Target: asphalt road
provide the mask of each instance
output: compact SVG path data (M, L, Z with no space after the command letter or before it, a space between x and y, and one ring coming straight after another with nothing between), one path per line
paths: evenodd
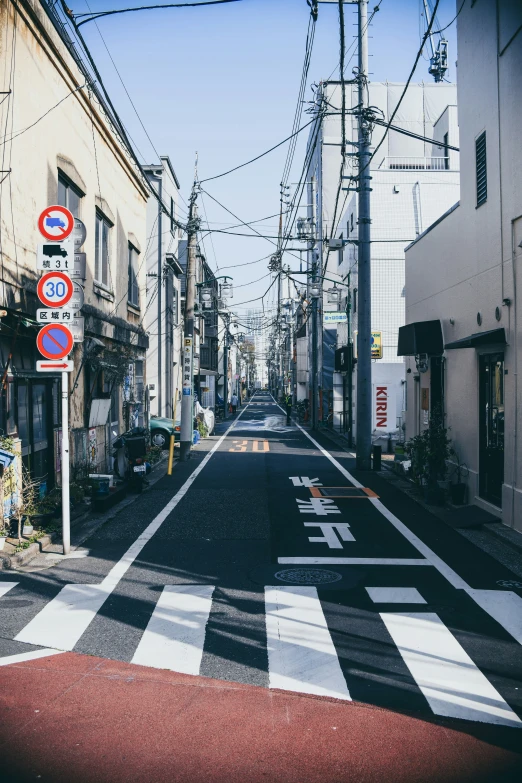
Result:
M477 738L491 746L517 752L522 746L522 591L515 575L375 474L356 473L353 459L322 438L287 423L284 414L267 393L258 393L233 422L221 425L221 433L203 442L188 463L180 464L101 529L75 555L37 573L0 573L0 664L15 666L32 657L65 651L187 675L345 702L344 709L364 705L386 711L387 718L405 716ZM495 771L480 780L505 780L497 758Z

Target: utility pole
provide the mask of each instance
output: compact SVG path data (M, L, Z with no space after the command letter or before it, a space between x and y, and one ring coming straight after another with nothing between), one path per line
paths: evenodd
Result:
M195 290L196 264L196 252L197 246L196 237L198 222L196 205L197 193L197 173L195 177L189 204L189 217L187 225L188 240L187 245L186 286L183 350L182 354L183 370L180 437L180 461L185 461L189 459L193 436L193 424L194 378L193 374Z
M358 288L357 387L356 467L360 470L371 470L371 427L372 423L371 404L372 379L371 374L371 269L370 218L370 161L371 157L370 146L372 125L369 108L367 83L368 77L368 53L367 12L368 0L358 0L358 43L359 53L358 94L358 117L359 123L358 144Z

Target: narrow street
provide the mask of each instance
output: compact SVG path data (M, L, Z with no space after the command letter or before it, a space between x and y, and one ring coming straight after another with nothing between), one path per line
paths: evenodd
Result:
M106 730L124 744L130 739L116 717L122 709L143 713L145 696L137 687L141 677L152 687L155 669L162 670L161 704L146 704L152 726L177 727L179 688L170 702L163 689L173 673L192 676L174 682L211 687L226 713L226 682L237 685L247 733L261 720L269 758L273 731L263 723L271 709L259 689L288 693L306 695L300 714L313 730L322 710L333 710L345 761L360 780L509 780L521 771L519 755L522 708L522 629L519 624L521 595L512 573L375 474L356 474L351 456L293 423L287 427L285 414L268 393L258 392L232 422L223 423L219 434L203 442L188 463L177 464L172 477L165 476L68 557L43 569L0 574L0 644L2 689L26 692L11 732L6 755L21 780L127 780L115 757L105 760L111 775L94 777L95 750L75 764L76 716L88 730L81 742L102 743ZM160 767L151 778L142 771L132 780L348 780L326 746L315 746L314 764L325 751L333 765L330 777L314 777L314 765L294 778L297 749L289 743L279 772L260 767L243 778L238 757L231 772L169 775ZM361 756L384 742L387 732L422 742L422 766L408 778L376 762L365 769ZM183 734L189 742L206 729L219 740L213 751L192 746L191 768L197 771L200 752L226 765L223 717L211 707L195 728L189 700L184 706ZM101 692L111 685L101 676L108 665L110 678L127 682L127 690L99 715ZM441 776L441 759L429 761L442 730L452 766ZM84 685L91 667L91 697L60 707L62 701ZM385 723L388 730L372 737L367 715ZM22 761L17 756L28 737L34 754ZM48 758L53 747L69 761L55 765ZM348 758L345 752L358 736L361 750ZM410 747L412 764L418 764L420 747ZM307 739L300 724L299 747ZM240 756L242 729L236 726ZM48 773L39 775L39 762Z

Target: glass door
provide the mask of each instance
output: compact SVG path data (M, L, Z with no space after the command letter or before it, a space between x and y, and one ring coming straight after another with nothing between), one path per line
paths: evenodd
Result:
M479 357L479 492L481 497L497 506L501 507L501 493L504 474L504 354L487 354Z

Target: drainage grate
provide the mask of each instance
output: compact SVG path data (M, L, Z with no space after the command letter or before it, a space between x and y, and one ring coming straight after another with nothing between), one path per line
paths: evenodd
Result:
M378 497L370 488L342 487L326 487L321 486L309 488L312 496L317 497L340 498L360 498L367 499L371 497L377 498Z
M314 585L327 584L342 580L342 575L333 571L321 569L296 569L286 569L275 573L275 578L281 581L288 582L294 584Z

